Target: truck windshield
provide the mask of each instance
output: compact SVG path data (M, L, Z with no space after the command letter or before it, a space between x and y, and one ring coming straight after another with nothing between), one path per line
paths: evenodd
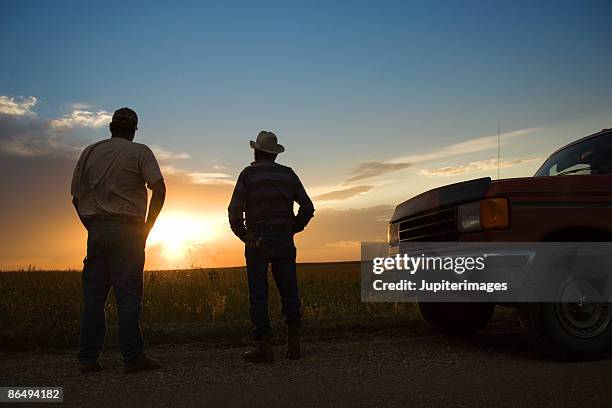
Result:
M575 175L606 174L612 172L612 131L599 136L591 138L563 149L551 156L536 173L535 176L552 176Z

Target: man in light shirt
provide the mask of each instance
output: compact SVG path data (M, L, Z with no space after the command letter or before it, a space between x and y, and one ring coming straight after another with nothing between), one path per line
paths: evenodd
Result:
M143 291L143 275L146 239L163 206L166 189L159 166L152 151L145 145L133 142L138 122L137 114L129 108L121 108L114 113L110 126L111 137L91 145L84 149L77 163L72 180L71 193L79 217L88 232L87 255L84 261L83 277L83 305L81 315L80 348L78 356L82 374L102 369L99 358L106 332L105 306L111 287L114 288L118 314L120 350L123 356L126 373L161 368L159 363L145 355L143 338L140 327ZM147 211L147 187L152 190L152 197Z

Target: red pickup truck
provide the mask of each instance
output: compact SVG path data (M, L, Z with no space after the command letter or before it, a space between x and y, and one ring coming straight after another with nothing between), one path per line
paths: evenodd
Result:
M407 242L612 242L612 129L605 129L560 148L547 159L533 177L495 180L484 178L448 185L425 192L398 205L389 224L388 241L392 248ZM602 356L612 344L612 304L604 302L551 303L531 302L504 305L518 308L521 321L532 343L536 348L552 357L560 359L592 359ZM419 302L418 306L423 318L434 328L445 333L459 335L474 334L487 325L494 311L495 303L462 302L458 303Z

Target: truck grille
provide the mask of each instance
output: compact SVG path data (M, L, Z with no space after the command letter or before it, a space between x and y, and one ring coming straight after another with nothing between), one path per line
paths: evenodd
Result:
M399 242L406 242L413 241L422 242L448 242L457 241L458 237L457 228L457 211L456 207L450 208L429 213L406 219L400 222Z

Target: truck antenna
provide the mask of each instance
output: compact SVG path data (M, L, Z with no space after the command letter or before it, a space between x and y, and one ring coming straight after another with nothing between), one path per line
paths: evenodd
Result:
M501 129L499 124L498 127L498 136L497 140L498 144L497 155L497 178L499 181L500 177L500 139Z

